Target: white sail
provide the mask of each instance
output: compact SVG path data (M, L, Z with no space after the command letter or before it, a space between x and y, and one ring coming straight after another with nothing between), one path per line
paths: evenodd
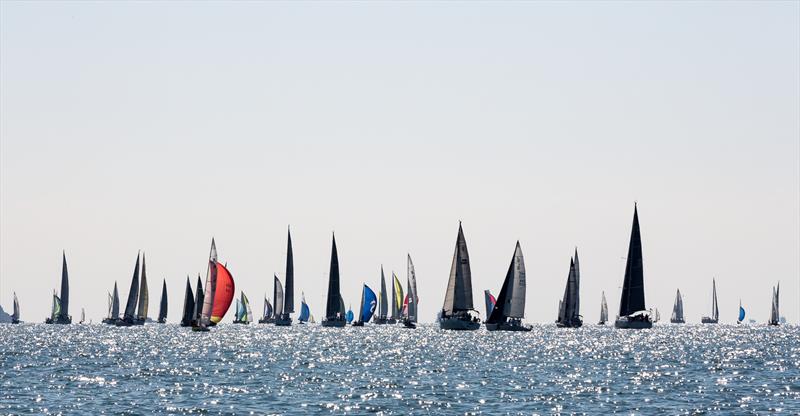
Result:
M205 283L205 290L201 315L200 320L200 326L209 326L211 317L216 290L217 280L217 269L216 265L217 259L217 251L215 245L215 240L212 238L206 282Z

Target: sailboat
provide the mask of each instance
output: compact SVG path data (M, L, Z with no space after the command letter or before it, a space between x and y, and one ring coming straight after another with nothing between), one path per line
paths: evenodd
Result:
M168 311L168 303L166 282L164 278L162 286L162 292L161 297L158 317L157 322L160 323L166 323L166 319Z
M409 253L407 255L407 296L404 308L403 319L403 325L407 328L416 328L416 324L418 320L418 306L419 298L418 298L415 269Z
M577 248L574 255L570 261L570 267L563 297L559 305L559 311L558 318L556 322L558 327L576 328L581 327L583 323L579 308L580 304L579 294L580 278L580 272Z
M773 287L770 317L768 324L770 326L777 326L780 324L779 303L779 289L780 287L778 282L777 287Z
M213 326L220 322L229 308L232 302L235 290L235 284L232 275L224 265L218 262L217 252L214 239L212 238L205 289L199 322L191 328L194 330L203 332L208 331L209 326Z
M19 317L20 319L20 311L18 299L15 291L13 294L13 308L11 318L11 323L14 324L19 324L20 322Z
M653 323L660 321L660 313L658 309L659 308L654 308L653 311Z
M387 323L394 324L398 322L402 317L402 310L404 297L403 294L403 289L401 284L399 280L392 270L392 302L391 317Z
M364 283L362 292L361 303L359 309L359 319L352 323L352 326L362 326L372 318L377 306L377 297L374 291L365 284Z
M670 322L673 323L681 324L685 323L682 297L679 288L677 291Z
M491 294L490 290L486 289L488 290L484 290L485 306L486 316L485 320L488 320L495 306L496 302L496 298Z
M85 312L84 308L81 308L81 317L79 323L79 324L83 324L85 321Z
M278 326L290 326L292 322L291 315L294 311L293 292L294 283L293 260L293 253L290 230L288 234L287 251L285 285L282 313L276 317L275 324Z
M717 298L717 294L716 290L715 279L712 279L712 309L711 316L703 316L700 321L705 324L714 324L718 323L719 313Z
M252 311L250 307L249 301L243 291L241 291L241 299L237 299L236 302L235 318L233 323L238 324L249 324L252 320Z
M198 273L198 276L196 286L196 290L194 300L194 309L192 313L191 327L195 327L200 325L200 317L201 319L203 305L205 301L205 292L202 285L201 277Z
M302 293L301 296L301 310L299 318L298 316L298 321L302 324L308 322L310 317L310 309L307 304L305 300L304 293Z
M69 283L67 266L65 252L62 252L62 267L61 288L60 297L54 293L54 301L59 304L54 304L51 312L51 316L45 320L45 324L71 324L72 318L69 314L68 310L69 302Z
M257 321L261 324L268 323L274 323L275 320L273 312L273 308L267 297L265 292L263 303L263 309L262 318Z
M500 330L507 331L530 331L533 327L523 325L522 321L524 314L526 295L526 274L525 270L524 259L519 241L517 241L514 252L501 289L491 313L485 324L487 330L492 331Z
M619 314L615 322L615 327L625 329L641 329L652 328L652 321L645 304L642 249L637 207L635 203L634 214L625 272L620 304Z
M309 323L311 324L315 324L316 322L314 317L312 313L312 315L310 317Z
M118 319L115 323L116 326L129 326L137 324L136 321L136 310L139 292L139 268L140 256L138 252L128 296L124 313L122 319Z
M741 324L744 320L745 316L745 310L742 306L741 302L741 298L739 301L739 311L737 320L737 324Z
M389 321L388 316L388 296L387 292L384 272L382 264L381 267L381 287L379 297L379 305L378 314L373 321L373 323L378 324L383 324L394 323Z
M352 323L355 317L351 307L349 306L345 316L347 323Z
M340 292L340 279L339 272L338 257L335 239L335 235L333 235L328 288L326 306L326 315L322 322L322 327L333 327L342 328L346 324L344 307Z
M138 305L136 317L134 324L139 325L143 325L148 320L149 296L148 283L147 285L146 273L145 254L142 252L142 263L140 283Z
M598 325L605 325L608 320L608 309L606 299L603 290L601 300L601 306L600 319L598 323Z
M117 284L115 280L113 295L110 293L108 293L108 303L107 316L101 322L105 324L115 325L117 320L119 319L119 297L118 293Z
M187 327L192 325L193 316L195 307L195 301L190 281L190 278L187 274L185 294L182 316L180 323L180 326Z
M471 271L467 246L460 221L459 227L444 304L439 319L440 328L452 330L477 330L480 326L480 319L470 314L474 311L471 278Z

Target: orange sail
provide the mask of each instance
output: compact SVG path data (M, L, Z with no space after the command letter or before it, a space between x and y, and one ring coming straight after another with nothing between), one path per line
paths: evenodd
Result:
M216 263L217 273L217 281L212 313L210 321L216 324L220 322L229 308L234 297L235 287L234 281L230 272L221 263Z

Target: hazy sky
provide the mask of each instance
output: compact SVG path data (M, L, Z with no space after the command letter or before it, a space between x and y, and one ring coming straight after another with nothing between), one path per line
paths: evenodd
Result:
M684 295L688 322L710 313L712 276L717 278L722 321L735 321L739 297L752 317L763 323L768 317L772 285L781 282L782 314L795 323L800 316L800 3L794 2L358 3L4 2L0 3L0 303L9 310L13 291L21 298L23 320L41 322L49 312L51 291L59 285L62 249L66 250L71 276L71 314L77 318L81 306L96 323L106 312L106 294L116 280L126 298L137 250L146 250L151 296L150 315L156 316L161 278L170 286L170 321L179 320L186 274L204 273L212 235L237 284L260 310L262 293L272 291L272 273L285 270L286 225L293 227L297 298L303 290L317 320L323 317L332 230L336 232L345 302L358 305L362 281L378 290L380 264L404 277L407 251L416 263L422 320L431 322L442 304L459 221L463 222L472 263L475 305L483 311L482 289L498 291L519 238L527 266L527 321L554 322L574 246L580 251L582 312L587 322L597 322L601 290L606 292L612 317L618 306L634 202L638 200L643 242L647 303L668 319L677 287Z

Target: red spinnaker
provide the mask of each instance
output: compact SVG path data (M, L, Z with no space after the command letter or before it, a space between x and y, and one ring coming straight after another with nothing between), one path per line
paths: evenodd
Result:
M230 272L220 263L216 263L217 273L217 281L213 307L211 317L211 321L218 324L222 319L229 308L234 297L235 287L234 281Z

